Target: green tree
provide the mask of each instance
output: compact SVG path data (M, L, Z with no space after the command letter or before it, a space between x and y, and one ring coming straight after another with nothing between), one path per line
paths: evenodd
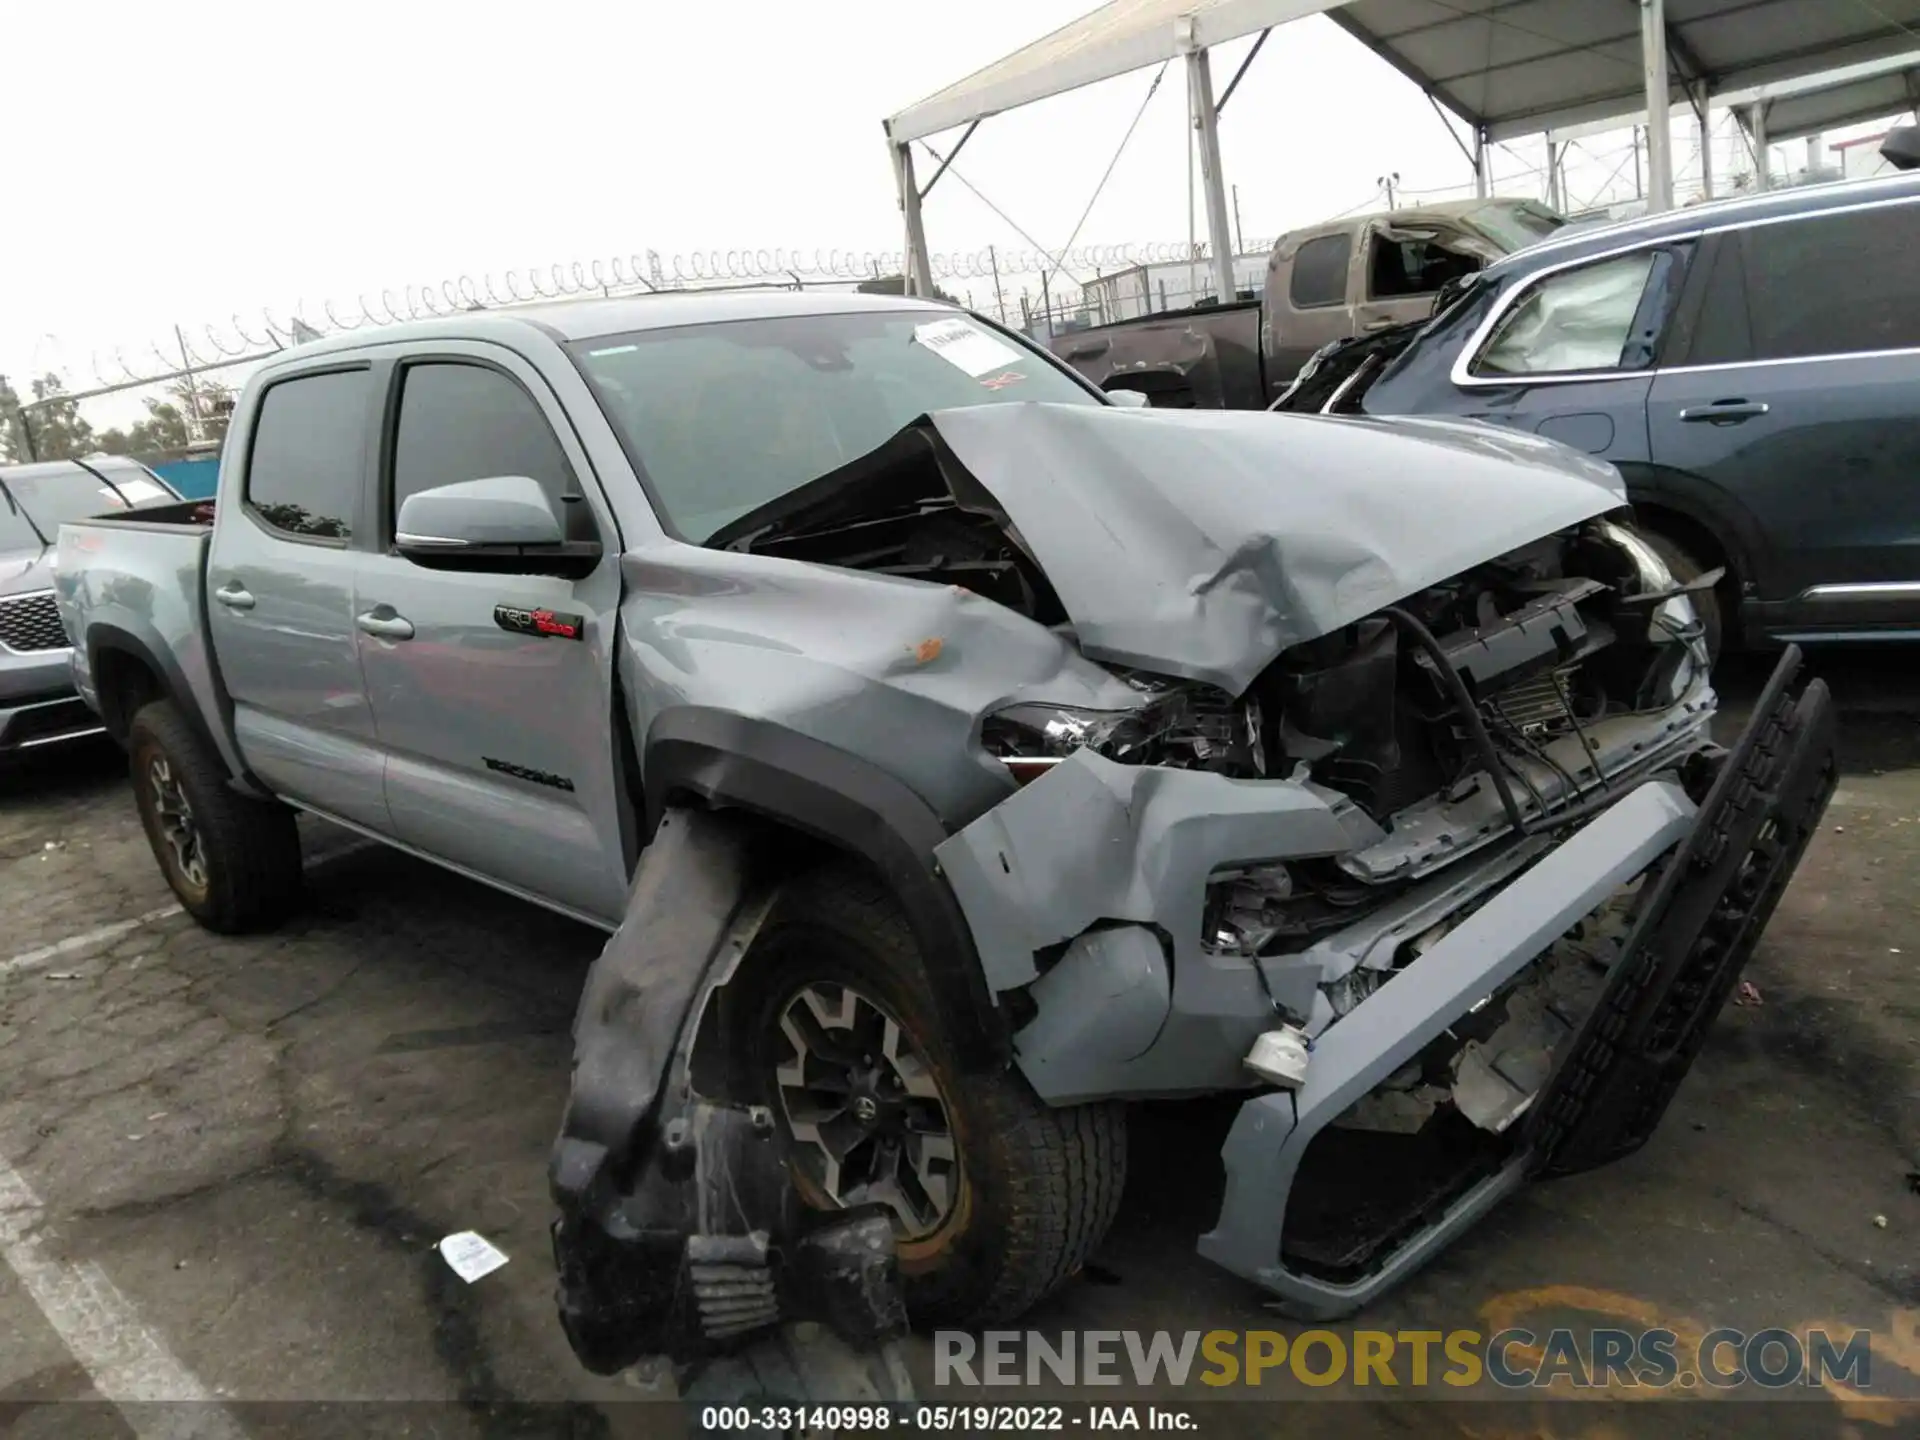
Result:
M149 397L144 401L148 417L123 430L117 428L104 431L99 438L100 447L110 454L147 455L184 450L198 437L217 443L223 440L235 397L232 388L221 382L196 379L191 391L183 378L168 384L164 397ZM195 407L200 417L199 435L189 419Z
M0 373L0 461L15 463L25 459L24 435L20 428L20 399L7 377Z
M64 385L56 375L48 374L31 381L32 402L22 403L10 384L0 377L0 453L12 461L63 459L90 454L97 448L91 426L79 415L78 402L66 396Z

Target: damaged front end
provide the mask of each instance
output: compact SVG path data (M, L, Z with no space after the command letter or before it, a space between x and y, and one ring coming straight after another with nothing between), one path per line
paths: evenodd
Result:
M1168 682L1127 716L1048 715L1027 707L990 718L982 734L1026 788L940 848L941 863L978 934L990 981L1017 1017L1016 1062L1051 1102L1274 1085L1245 1104L1224 1151L1229 1188L1201 1253L1272 1290L1297 1314L1329 1318L1355 1309L1404 1276L1527 1176L1582 1168L1633 1150L1652 1132L1792 873L1834 785L1833 720L1823 684L1799 684L1800 655L1789 652L1731 754L1708 740L1713 701L1691 609L1629 530L1605 519L1507 557L1330 636L1286 652L1237 700Z
M1062 516L1006 482L1007 452L936 416L917 495L898 481L904 458L743 528L740 547L978 587L1067 635L1125 682L1131 703L1100 709L1020 701L984 713L978 739L1020 788L935 849L1013 1035L1015 1064L1049 1104L1253 1089L1225 1150L1229 1190L1202 1252L1312 1316L1349 1312L1403 1276L1530 1173L1577 1168L1635 1148L1653 1128L1797 862L1833 784L1833 726L1823 685L1798 686L1799 654L1786 656L1750 730L1730 754L1709 739L1714 704L1700 625L1682 587L1607 498L1544 487L1527 516L1474 518L1483 536L1509 520L1533 538L1463 565L1474 485L1543 480L1536 448L1464 427L1406 421L1394 432L1477 453L1445 511L1397 517L1391 542L1365 488L1289 493L1296 516L1228 547L1214 484L1181 495L1139 446L1113 458L1105 507L1087 507L1072 551ZM1071 492L1080 473L1040 436L1021 464ZM1148 563L1099 575L1105 546ZM1210 457L1229 473L1241 453L1222 446ZM1369 444L1380 434L1365 421L1345 432Z
M941 817L890 856L956 902L989 1006L1027 1083L1046 1104L1232 1092L1247 1095L1226 1146L1227 1191L1201 1252L1315 1317L1350 1312L1402 1278L1529 1175L1578 1169L1632 1150L1652 1131L1785 886L1833 787L1833 723L1825 689L1789 650L1739 743L1717 748L1704 640L1687 592L1632 529L1617 473L1545 441L1454 423L1008 405L935 413L862 458L732 523L679 568L734 617L725 638L798 626L755 660L756 705L837 756L855 741ZM650 1351L699 1356L818 1300L791 1287L810 1248L873 1241L843 1333L881 1335L901 1323L875 1216L801 1213L754 1110L711 1103L691 1060L707 1000L751 940L762 879L720 817L671 814L642 861L629 923L596 967L580 1012L575 1098L553 1162L564 1313L581 1358L603 1370ZM697 1283L723 1255L748 1267L732 1310L702 1312ZM903 645L886 615L938 599L955 622ZM830 629L799 627L793 595L831 595Z

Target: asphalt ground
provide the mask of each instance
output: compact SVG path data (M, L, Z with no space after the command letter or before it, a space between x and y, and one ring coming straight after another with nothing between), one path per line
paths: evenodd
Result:
M202 932L175 909L139 831L119 754L103 744L42 757L0 781L0 1435L669 1434L684 1418L657 1373L593 1378L576 1364L554 1320L544 1165L568 1084L569 1021L600 935L334 829L308 828L309 905L277 934L233 940ZM936 1386L931 1338L910 1346L922 1398L940 1402L1088 1400L1188 1416L1200 1433L1603 1437L1697 1433L1920 1436L1920 1383L1920 668L1906 650L1819 656L1843 709L1843 787L1748 972L1751 1003L1729 1005L1657 1136L1641 1153L1602 1171L1529 1188L1397 1293L1333 1331L1352 1350L1355 1330L1438 1333L1670 1328L1686 1346L1711 1329L1872 1332L1870 1385L1534 1389L1413 1387L1403 1339L1391 1372L1310 1385L1332 1362L1324 1340L1302 1372L1277 1363L1261 1384L971 1391ZM1065 1331L1272 1332L1236 1347L1302 1339L1253 1289L1195 1257L1192 1239L1213 1222L1222 1182L1217 1152L1234 1107L1212 1102L1137 1107L1131 1180L1120 1220L1093 1265L1024 1325L1056 1343ZM506 1267L469 1286L433 1248L463 1230L478 1230L510 1257ZM1766 666L1748 661L1721 677L1731 726L1757 691ZM1068 1430L1099 1418L1073 1408Z

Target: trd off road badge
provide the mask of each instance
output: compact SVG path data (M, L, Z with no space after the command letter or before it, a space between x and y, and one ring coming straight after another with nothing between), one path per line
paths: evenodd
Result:
M528 609L501 605L494 608L494 619L499 628L514 633L574 640L584 639L585 616L545 609Z

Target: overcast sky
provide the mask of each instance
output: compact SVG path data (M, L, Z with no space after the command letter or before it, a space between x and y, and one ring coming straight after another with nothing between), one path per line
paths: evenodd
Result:
M318 321L322 300L593 257L750 248L898 250L901 233L880 118L1092 8L1091 0L817 0L813 3L548 0L535 6L341 0L309 5L5 0L0 125L11 142L0 330L0 366L24 392L26 375L55 368L77 389L96 384L91 355L121 348L136 368L157 368L148 343L185 324L205 351L204 326L258 325L262 305L284 320L298 302ZM1316 18L1274 33L1221 119L1222 149L1249 240L1363 204L1382 173L1397 170L1407 191L1465 185L1471 173L1456 144L1414 88L1329 23ZM956 168L1019 225L1050 247L1063 245L1153 79L1149 70L986 121ZM1081 244L1185 240L1188 222L1184 86L1172 66L1080 235ZM1026 246L1008 225L949 176L929 198L925 219L934 251ZM1511 191L1539 194L1523 153L1496 156ZM1216 87L1223 86L1249 42L1215 51Z

